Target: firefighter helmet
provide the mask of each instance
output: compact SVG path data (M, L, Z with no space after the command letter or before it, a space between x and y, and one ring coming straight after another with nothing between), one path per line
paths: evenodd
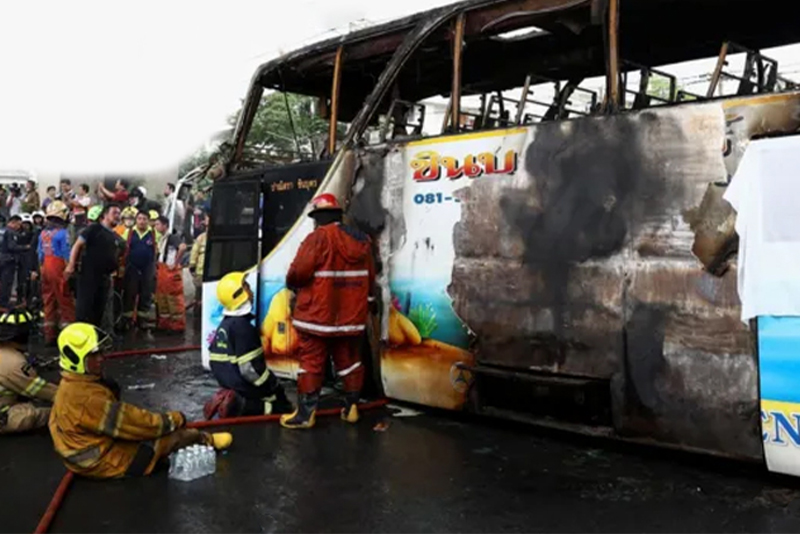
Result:
M64 221L66 220L69 212L68 208L64 202L59 200L57 200L50 203L47 208L46 213L47 217L54 217Z
M64 370L80 374L86 374L86 357L102 350L110 340L109 336L103 331L88 323L72 323L61 331L58 337L58 346L60 354L60 366Z
M238 309L249 300L249 295L245 288L246 280L246 273L242 272L233 272L224 276L218 283L216 292L218 300L227 311L234 311Z
M310 215L320 211L342 211L342 208L336 196L330 193L325 193L316 197L311 201L312 209L309 214Z
M0 316L0 340L5 342L14 341L22 343L27 342L33 320L33 316L25 308L17 308L2 313Z
M121 214L121 218L124 219L129 218L134 219L139 211L134 207L132 206L127 206L122 210Z
M103 208L98 205L93 206L88 210L87 217L89 221L97 221L99 218Z

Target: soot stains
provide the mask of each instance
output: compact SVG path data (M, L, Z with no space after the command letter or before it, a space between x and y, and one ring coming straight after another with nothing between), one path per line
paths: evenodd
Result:
M637 407L651 413L659 408L661 400L656 387L657 379L664 367L664 350L665 326L668 309L661 307L636 304L624 329L625 356L624 369L626 406Z
M679 203L683 196L682 180L669 174L670 163L687 149L681 127L674 119L651 113L621 116L543 124L537 127L534 140L525 154L525 167L531 178L528 190L506 190L500 199L503 216L524 242L523 259L530 268L544 278L545 291L537 297L535 304L552 307L559 318L565 310L568 284L573 266L591 259L605 259L623 250L629 238L644 222L648 214L664 212L671 203ZM563 323L557 318L556 325Z
M375 239L382 231L386 224L388 213L382 204L382 193L384 186L384 171L383 158L373 154L361 154L360 159L360 165L356 180L356 185L361 187L350 202L348 214L357 227Z

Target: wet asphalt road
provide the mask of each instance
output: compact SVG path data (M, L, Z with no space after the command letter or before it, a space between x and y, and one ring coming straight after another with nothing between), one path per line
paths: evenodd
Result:
M231 451L221 458L217 474L190 483L170 481L164 472L146 479L107 482L75 481L53 525L52 532L212 532L311 531L356 532L506 531L597 532L784 532L800 530L800 482L769 476L750 466L648 449L631 448L541 431L527 427L434 413L405 418L392 417L392 409L369 413L358 425L350 426L336 419L322 419L312 432L289 432L273 424L232 428L235 440ZM46 433L0 439L0 479L3 497L0 507L0 532L32 532L64 471L54 456ZM179 353L163 359L138 357L108 362L108 372L122 384L124 399L155 409L182 409L190 418L199 416L203 400L216 389L213 380L200 369L198 353ZM129 390L129 386L150 384L153 389ZM374 430L378 422L389 423L384 432ZM168 339L164 344L179 345L183 340Z

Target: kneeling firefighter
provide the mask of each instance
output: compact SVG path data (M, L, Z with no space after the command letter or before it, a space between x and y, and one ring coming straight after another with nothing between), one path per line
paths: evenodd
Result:
M204 407L204 414L208 420L217 415L223 418L241 415L257 415L290 412L292 407L277 379L267 368L259 332L255 325L252 310L253 295L244 272L233 272L222 278L217 287L217 298L224 308L224 318L217 329L210 347L210 362L211 370L222 388Z
M192 444L208 444L219 450L229 447L233 437L227 433L210 434L187 428L184 415L179 412L154 413L121 401L118 386L111 380L102 376L102 349L109 344L109 336L88 323L75 323L62 330L58 339L62 377L50 417L49 426L55 449L69 470L87 477L104 479L148 475L174 451Z
M47 426L50 408L37 406L20 398L36 399L51 403L55 397L57 386L46 381L37 375L33 363L22 351L26 350L33 316L23 308L0 314L0 434L22 432Z
M328 357L332 357L337 374L342 380L345 393L345 407L342 411L342 419L355 424L359 418L357 404L364 379L364 369L361 362L359 350L365 332L374 281L374 266L370 239L366 234L342 224L343 211L335 195L323 194L312 200L313 208L309 214L314 220L316 228L302 243L287 275L286 285L297 293L292 323L299 335L298 407L294 413L281 419L281 424L288 428L309 428L315 425L315 414Z

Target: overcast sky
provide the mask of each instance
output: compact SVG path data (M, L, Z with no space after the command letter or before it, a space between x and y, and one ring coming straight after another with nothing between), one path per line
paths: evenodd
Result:
M446 0L275 0L204 2L178 0L96 1L80 0L58 1L0 1L0 169L26 168L80 172L127 172L152 170L169 166L191 151L226 123L226 117L237 109L257 66L282 52L330 36L329 29L347 29L349 23L363 19L382 21L451 2Z
M21 169L74 172L141 172L169 167L202 144L207 137L226 125L226 118L237 109L257 66L279 54L333 35L331 29L346 30L351 22L380 22L452 2L448 0L238 0L214 3L180 0L97 1L92 0L0 1L0 170ZM797 70L799 53L795 47L780 54L781 65Z

